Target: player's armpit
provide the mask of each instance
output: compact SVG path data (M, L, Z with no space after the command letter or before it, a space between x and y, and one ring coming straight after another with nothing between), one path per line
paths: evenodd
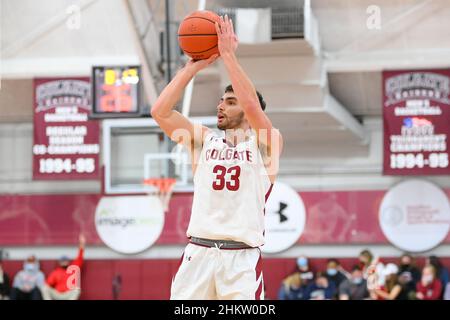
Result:
M168 116L162 117L156 114L152 114L154 119L159 125L164 132L172 141L190 148L194 145L200 144L201 145L204 138L209 129L208 128L198 124L194 124L187 118L178 112L173 110L172 110Z
M283 140L281 135L277 129L273 128L272 127L271 134L267 134L262 134L262 131L256 133L260 135L258 139L258 148L260 152L268 175L271 181L273 182L279 170L279 161L280 157L283 147Z
M283 139L281 134L278 129L271 127L273 128L267 129L262 129L256 130L255 129L259 148L262 154L268 157L274 157L272 156L278 157L281 155L283 147Z

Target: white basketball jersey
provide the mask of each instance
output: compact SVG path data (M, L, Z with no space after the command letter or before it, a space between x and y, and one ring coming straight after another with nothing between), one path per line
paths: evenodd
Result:
M206 135L194 177L194 196L191 217L186 236L218 240L231 240L243 242L255 248L264 244L264 213L265 203L270 193L272 186L257 145L256 136L252 135L249 139L234 146L228 145L224 139L214 132L210 132Z

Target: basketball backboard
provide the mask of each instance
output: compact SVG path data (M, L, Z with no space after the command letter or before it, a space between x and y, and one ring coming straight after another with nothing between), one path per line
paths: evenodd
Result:
M103 120L102 125L103 173L103 192L108 195L149 193L153 187L144 185L143 180L151 178L169 177L177 180L174 192L193 191L190 157L185 148L179 148L171 141L167 139L155 120L147 118L140 119L111 119ZM216 126L216 117L194 117L189 119L195 123L204 125L212 128Z

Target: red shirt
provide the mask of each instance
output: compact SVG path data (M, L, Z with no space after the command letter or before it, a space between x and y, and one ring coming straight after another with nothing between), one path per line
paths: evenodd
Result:
M422 282L420 280L417 284L416 289L417 292L421 292L424 296L423 300L439 300L441 295L442 286L441 282L437 279L434 279L432 283L428 284L427 286L423 286Z
M69 290L68 285L67 287L68 278L74 276L74 273L72 272L67 273L65 268L58 267L51 272L46 281L49 286L52 287L61 293ZM77 258L71 262L71 265L77 266L81 268L83 261L83 252L84 250L80 247ZM73 281L70 282L73 283Z

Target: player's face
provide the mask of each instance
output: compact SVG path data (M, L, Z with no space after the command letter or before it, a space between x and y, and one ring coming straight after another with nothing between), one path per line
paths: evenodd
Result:
M218 128L222 130L238 128L242 122L244 118L244 112L238 101L236 95L232 92L226 92L221 98L217 107L217 124Z

